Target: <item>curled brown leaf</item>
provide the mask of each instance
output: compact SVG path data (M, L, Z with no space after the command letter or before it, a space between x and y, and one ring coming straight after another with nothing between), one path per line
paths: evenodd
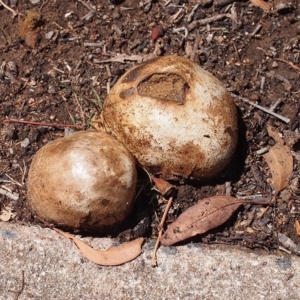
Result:
M75 237L71 234L67 233L56 228L53 229L67 238L68 238L74 242L78 248L81 255L92 262L96 264L107 266L114 266L123 264L132 260L139 256L142 250L141 250L144 239L143 238L139 238L135 240L116 246L111 247L105 251L102 251L94 249Z
M174 188L174 186L170 184L170 183L165 180L161 178L151 177L151 178L155 184L158 190L161 194L163 196L165 196L168 192Z
M222 224L230 218L231 216L245 201L229 196L215 196L201 200L196 204L188 209L179 216L168 228L161 240L161 244L165 246L171 245L196 235L204 233Z

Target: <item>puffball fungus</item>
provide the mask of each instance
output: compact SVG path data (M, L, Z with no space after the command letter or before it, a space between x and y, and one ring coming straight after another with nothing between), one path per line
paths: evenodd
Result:
M109 135L103 132L78 132L56 140L47 144L38 151L32 161L28 177L28 196L31 207L41 218L53 223L69 228L88 229L103 231L123 221L130 211L134 199L137 177L134 158L124 146Z
M206 179L217 175L229 162L236 148L238 136L237 116L236 107L229 93L219 80L192 61L182 57L172 56L164 56L134 67L125 73L114 86L104 102L103 115L105 126L117 139L123 143L137 159L143 167L153 174L160 174L166 178L179 178Z

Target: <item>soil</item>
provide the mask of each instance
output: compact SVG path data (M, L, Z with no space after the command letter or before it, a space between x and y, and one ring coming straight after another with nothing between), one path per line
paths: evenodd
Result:
M1 55L0 78L0 218L5 221L29 224L42 224L28 206L26 195L26 180L31 161L37 150L47 143L76 129L91 129L94 117L99 115L107 93L125 71L139 63L153 57L172 54L188 57L220 79L231 93L241 98L235 98L239 114L239 143L231 164L216 178L208 182L176 182L177 193L165 223L170 224L184 211L199 200L216 195L229 195L246 199L276 200L274 205L266 207L247 204L242 206L225 224L192 240L195 242L237 244L254 249L276 250L280 245L297 253L290 243L279 244L278 233L290 238L296 245L300 243L300 237L297 233L297 223L300 211L299 190L300 146L299 82L300 44L299 1L275 1L269 13L247 1L137 1L132 0L120 1L12 1L4 1L17 14L0 5L0 47ZM142 235L152 237L157 236L158 226L167 201L157 196L146 183L148 177L140 170L139 196L131 215L121 229L120 239L126 239ZM293 172L287 186L276 194L270 180L272 173L262 154L278 142L268 135L267 124L281 134L286 145L293 154ZM244 98L289 119L285 121L246 102ZM19 123L21 119L30 124Z

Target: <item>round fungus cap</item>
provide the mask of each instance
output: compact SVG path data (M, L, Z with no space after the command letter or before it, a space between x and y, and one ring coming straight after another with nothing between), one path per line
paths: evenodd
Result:
M103 231L122 222L127 216L131 209L134 200L137 177L134 159L128 150L111 136L103 132L86 132L82 131L53 141L47 144L36 153L31 164L28 177L28 196L30 205L36 214L43 219L63 227Z
M218 79L195 63L183 57L173 56L164 56L134 67L125 73L112 88L104 103L103 116L106 129L125 145L137 159L143 167L153 174L160 174L167 179L181 178L202 179L207 179L215 176L228 164L236 148L238 136L237 115L236 107L230 94Z

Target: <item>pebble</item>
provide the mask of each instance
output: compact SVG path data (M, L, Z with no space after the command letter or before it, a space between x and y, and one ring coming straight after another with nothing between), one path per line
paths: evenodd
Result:
M30 140L27 138L26 138L20 142L20 144L22 148L26 148L30 143Z
M40 0L30 0L30 2L34 5L36 5L40 3Z
M67 127L65 128L64 129L64 136L67 136L72 134L72 132L73 134L75 130L72 128Z
M48 93L51 94L55 94L56 92L55 87L53 85L49 85L48 89Z
M54 31L50 31L46 33L45 34L45 38L49 40L53 37L55 32Z

